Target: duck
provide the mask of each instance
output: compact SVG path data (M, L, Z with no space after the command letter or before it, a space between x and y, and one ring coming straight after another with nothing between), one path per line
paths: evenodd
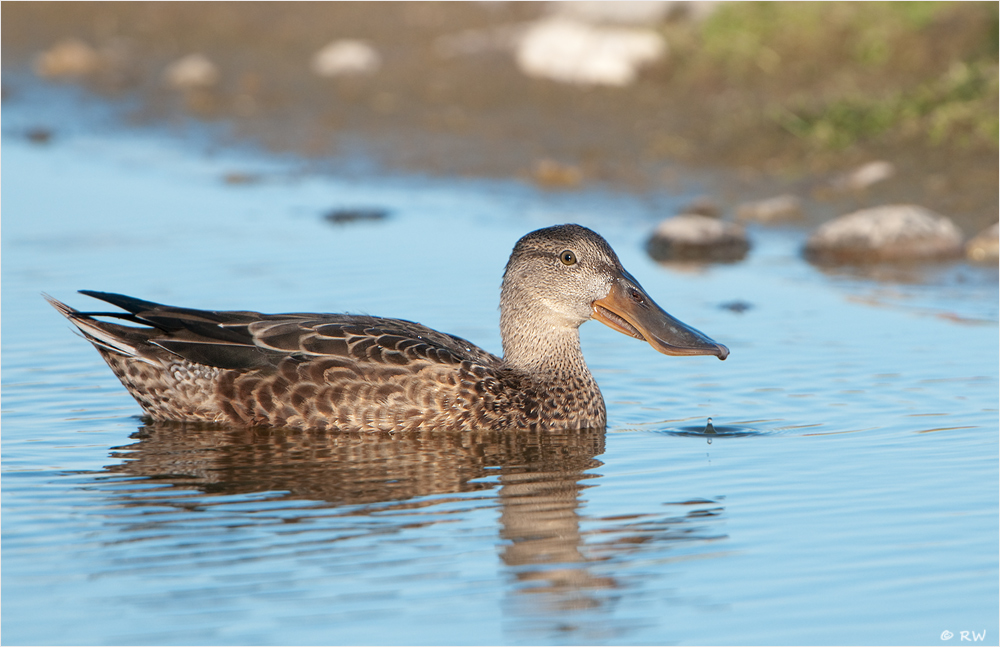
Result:
M352 314L266 314L250 311L214 311L170 306L114 293L80 290L83 294L120 308L114 311L79 311L47 295L43 296L91 342L150 420L213 423L231 428L276 427L331 431L516 430L604 429L607 422L606 404L581 350L579 327L592 318L627 336L647 342L656 352L678 356L713 355L724 361L730 350L662 310L624 267L607 241L593 230L573 223L533 230L515 243L501 282L500 325L503 353L501 358L468 341L407 320Z

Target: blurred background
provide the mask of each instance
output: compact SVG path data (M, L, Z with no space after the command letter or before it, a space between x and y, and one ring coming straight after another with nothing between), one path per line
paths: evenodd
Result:
M3 173L2 288L3 642L13 644L937 644L951 637L998 645L998 307L998 4L994 2L514 2L162 3L4 2L2 7ZM283 429L226 430L151 422L87 343L40 296L44 292L82 309L98 307L74 290L96 288L196 308L361 313L411 319L500 353L497 292L510 249L527 231L562 222L580 222L605 236L625 266L665 310L731 348L730 358L671 358L596 323L580 327L581 346L608 405L608 429L538 434L435 429L413 434L320 434Z
M712 189L723 208L788 190L808 201L916 203L953 218L970 235L997 221L998 14L994 2L801 3L707 2L65 3L27 2L3 6L2 44L5 97L17 90L8 73L28 69L44 79L80 84L99 95L131 102L131 118L142 123L182 123L190 118L224 124L228 138L320 159L357 152L358 141L380 164L426 172L526 178L548 188L572 189L600 182L638 191L668 187L687 168L730 170ZM806 207L805 216L822 219L827 210ZM849 175L874 161L880 164L855 177Z

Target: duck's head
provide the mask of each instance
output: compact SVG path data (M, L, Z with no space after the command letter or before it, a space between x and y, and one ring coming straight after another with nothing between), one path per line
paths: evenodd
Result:
M527 317L557 328L576 328L589 319L595 319L624 334L646 341L658 351L670 355L714 355L723 360L730 354L728 348L676 319L659 307L632 276L624 269L615 253L605 240L590 229L578 225L568 224L536 230L521 238L514 248L504 274L501 298L501 326L507 330L516 330L520 319Z

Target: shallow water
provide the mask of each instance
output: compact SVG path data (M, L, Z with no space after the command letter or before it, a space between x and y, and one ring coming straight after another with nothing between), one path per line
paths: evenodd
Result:
M943 632L998 644L998 296L996 270L956 265L918 272L917 281L887 283L814 269L797 256L805 231L753 230L755 248L744 263L691 269L660 267L643 254L644 237L661 216L698 193L635 196L597 189L564 194L543 192L516 182L402 176L361 167L331 175L313 173L298 163L232 152L208 154L154 132L61 127L46 146L26 141L23 130L51 117L28 100L4 102L2 195L3 641L8 644L374 643L447 644L941 644ZM730 347L730 359L667 357L593 322L581 328L585 353L609 404L608 431L561 434L426 433L389 436L236 431L149 423L98 356L40 296L43 291L82 309L93 305L74 289L99 289L191 307L272 311L349 311L410 318L500 351L497 305L502 268L516 239L532 229L571 220L605 234L631 273L665 309ZM335 225L322 217L333 209L385 209L388 218Z

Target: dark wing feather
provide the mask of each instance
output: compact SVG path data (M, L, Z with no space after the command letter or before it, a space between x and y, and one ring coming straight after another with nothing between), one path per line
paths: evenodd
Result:
M501 360L462 338L438 332L415 322L359 315L294 313L282 314L265 314L249 311L209 311L169 306L114 293L81 290L83 294L105 301L126 310L128 314L99 313L147 325L157 330L147 332L148 342L195 363L226 369L249 370L269 367L276 368L281 360L289 356L346 358L356 362L389 365L404 365L415 359L454 364L466 361L492 368L500 368ZM136 330L112 324L101 323L106 326Z

